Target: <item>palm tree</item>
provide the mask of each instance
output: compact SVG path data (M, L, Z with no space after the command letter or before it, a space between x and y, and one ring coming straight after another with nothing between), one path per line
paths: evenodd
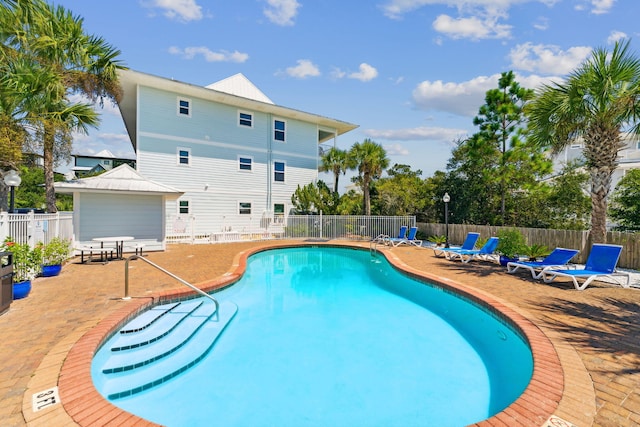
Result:
M606 242L606 230L607 197L610 191L612 175L618 164L618 153L624 146L620 133L625 130L640 135L640 60L629 51L629 41L616 43L611 53L603 48L594 50L591 57L570 75L565 82L544 86L529 107L530 132L529 140L541 146L549 146L555 154L572 142L582 138L584 145L584 155L591 178L591 198L592 202L591 225L592 242Z
M116 70L126 68L116 59L120 52L109 45L102 38L86 34L83 28L83 20L61 6L57 7L48 4L42 0L6 0L0 8L1 61L26 61L37 65L44 76L52 73L57 81L51 81L38 92L32 92L27 95L39 101L38 107L29 111L30 117L39 119L38 134L42 139L47 207L48 212L56 212L53 170L57 152L68 153L63 147L70 147L71 132L75 130L86 131L87 126L98 126L97 114L89 112L90 105L86 103L71 103L68 96L79 93L93 102L99 101L102 106L105 98L117 103L121 93Z
M338 183L340 174L344 174L350 167L349 163L349 159L347 155L347 151L339 149L335 147L331 147L327 152L322 155L321 159L321 163L319 167L319 172L332 172L334 176L334 193L338 193Z
M362 143L356 142L349 151L349 157L352 164L356 165L359 175L355 180L360 184L363 194L364 211L366 216L371 214L370 190L371 182L375 179L380 178L381 174L389 165L389 160L386 155L386 152L382 146L367 138Z

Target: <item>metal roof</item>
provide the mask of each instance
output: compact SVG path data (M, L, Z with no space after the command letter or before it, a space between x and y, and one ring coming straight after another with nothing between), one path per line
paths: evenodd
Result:
M169 195L179 197L184 193L175 188L146 179L135 170L125 163L117 167L97 176L61 182L54 182L55 192L62 193L88 192L97 193L117 193L138 194L146 194Z

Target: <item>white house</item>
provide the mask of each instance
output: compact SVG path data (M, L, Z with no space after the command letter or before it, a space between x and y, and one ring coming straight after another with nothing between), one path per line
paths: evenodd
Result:
M625 133L623 137L624 148L618 152L618 167L614 172L612 178L611 191L613 191L620 180L628 170L640 168L640 138L631 134ZM583 153L583 144L580 140L567 146L562 152L557 154L553 159L554 165L554 171L560 171L564 165L570 162L578 160L580 161L584 160Z
M358 127L354 124L276 105L244 76L238 74L216 83L203 87L129 70L119 71L123 94L119 107L136 154L137 170L146 178L177 189L184 194L176 200L167 200L167 225L195 218L193 234L204 236L230 230L245 232L268 230L291 206L291 197L296 188L318 180L319 144L336 142L337 137Z
M74 160L74 164L71 169L73 172L75 178L79 178L89 174L103 172L114 168L122 164L127 164L135 169L135 159L119 158L108 150L102 150L94 155L72 154Z

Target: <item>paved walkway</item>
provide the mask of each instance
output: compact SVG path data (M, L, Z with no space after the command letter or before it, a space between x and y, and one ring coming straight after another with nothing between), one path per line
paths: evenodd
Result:
M508 275L502 267L480 262L464 265L434 258L432 250L400 247L389 250L402 262L411 268L460 283L482 293L489 294L533 322L550 338L562 363L565 387L563 397L555 414L575 426L640 426L640 289L627 289L596 283L584 291L577 291L566 281L547 285L534 282L528 274ZM104 265L81 265L73 263L66 265L59 277L35 279L31 294L26 299L14 301L9 311L0 317L0 422L4 426L65 426L74 424L58 404L55 410L47 409L34 414L31 407L33 394L56 385L62 363L74 343L106 317L132 303L120 299L124 294L124 262L117 261ZM147 258L192 283L200 283L230 271L234 262L234 255L243 250L270 244L258 242L211 245L170 245L166 252L149 253ZM131 265L131 295L135 298L145 298L159 291L178 288L176 281L135 260Z

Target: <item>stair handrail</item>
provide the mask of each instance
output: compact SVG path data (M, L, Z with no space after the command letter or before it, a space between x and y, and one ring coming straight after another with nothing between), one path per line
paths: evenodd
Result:
M214 297L191 284L160 266L146 259L139 255L131 255L126 259L125 264L125 296L122 298L126 300L131 299L129 295L129 261L138 259L143 261L149 264L159 270L172 277L193 290L197 293L205 297L210 299L215 305L215 317L217 322L219 319L219 303Z

